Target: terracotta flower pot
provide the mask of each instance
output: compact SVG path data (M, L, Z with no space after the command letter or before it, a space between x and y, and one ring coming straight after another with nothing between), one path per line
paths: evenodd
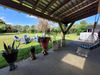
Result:
M47 55L48 54L47 51L48 46L50 38L44 37L46 38L41 38L40 41L42 47L43 55Z

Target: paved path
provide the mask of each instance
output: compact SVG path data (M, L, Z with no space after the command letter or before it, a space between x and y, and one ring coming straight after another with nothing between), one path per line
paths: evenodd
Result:
M41 53L36 55L37 59L36 60L32 60L29 58L25 60L23 60L17 63L18 66L16 70L12 71L13 72L8 71L8 67L6 67L2 69L0 69L0 75L100 75L100 48L98 48L90 53L88 57L86 58L81 57L75 54L76 51L78 46L81 43L77 41L72 41L68 43L67 42L66 47L60 48L60 49L56 51L52 51L52 49L48 51L50 53L46 56L43 56Z

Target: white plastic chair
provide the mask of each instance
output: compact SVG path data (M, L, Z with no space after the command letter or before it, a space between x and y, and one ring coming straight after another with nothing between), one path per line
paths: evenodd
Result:
M26 35L24 35L25 40L26 39L29 38L31 38Z
M20 43L23 42L26 44L25 38L20 38Z
M36 35L33 37L36 42L39 43L38 40L39 36L38 38L38 35Z
M16 36L14 36L14 40L12 41L16 41L21 39Z

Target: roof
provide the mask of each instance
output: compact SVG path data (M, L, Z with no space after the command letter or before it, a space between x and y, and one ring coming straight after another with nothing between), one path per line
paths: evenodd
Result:
M93 29L93 25L89 25L88 27L87 25L87 29ZM96 25L96 29L100 29L100 25Z
M23 12L28 14L33 15L46 19L57 22L63 23L67 24L65 23L70 23L84 18L97 14L98 4L99 0L0 0L0 5L6 7L16 10L20 12Z

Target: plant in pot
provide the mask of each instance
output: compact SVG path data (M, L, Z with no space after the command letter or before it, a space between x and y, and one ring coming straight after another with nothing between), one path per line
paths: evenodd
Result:
M19 48L20 42L16 48L14 47L15 41L13 41L12 48L9 44L8 47L4 42L4 47L5 51L4 49L2 55L3 56L9 65L10 66L9 69L11 71L15 69L16 69L17 65L15 65L15 61L17 60L18 50L18 46Z
M35 54L35 46L31 46L31 50L30 53L32 60L35 60L36 59Z
M42 47L42 51L43 55L47 55L48 54L47 51L48 46L50 38L51 37L41 37L40 39L40 43Z
M44 37L46 36L46 32L50 32L49 29L50 31L50 26L51 24L47 22L49 21L42 19L38 19L39 24L36 26L36 28L38 31L42 31L43 35L43 36L38 38L39 41L37 42L41 42L40 43L42 47L42 49L43 55L47 55L48 54L47 51L48 46L50 38L51 37Z

